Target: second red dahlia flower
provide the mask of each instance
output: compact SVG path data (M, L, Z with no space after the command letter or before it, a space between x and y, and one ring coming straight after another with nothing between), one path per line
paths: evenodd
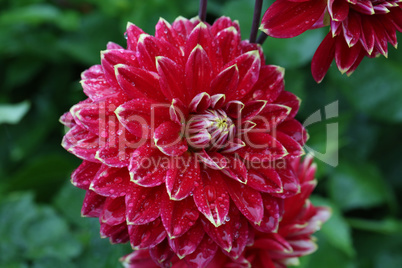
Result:
M155 36L150 36L131 23L127 28L127 49L112 43L102 52L101 65L93 66L82 74L82 86L88 98L72 107L60 120L70 129L63 139L63 147L84 161L72 175L72 184L87 191L82 210L84 216L99 217L102 235L117 243L130 242L134 249L148 249L154 262L163 267L175 255L191 266L203 267L220 251L233 259L239 258L255 231L271 232L277 229L283 200L300 192L300 184L296 173L286 165L288 160L301 155L306 136L303 126L294 118L299 107L299 100L291 93L284 91L283 68L265 64L260 46L241 40L238 24L223 16L212 25L193 19L178 18L172 25L161 19L156 26Z
M350 75L355 70L365 56L374 57L380 54L387 56L388 52L388 42L396 48L397 44L396 33L402 31L402 0L300 0L296 1L290 0L276 0L266 12L262 20L261 30L272 37L285 38L294 37L309 29L330 25L330 31L318 48L312 60L312 72L314 79L318 82L322 81L329 68L334 58L340 72Z

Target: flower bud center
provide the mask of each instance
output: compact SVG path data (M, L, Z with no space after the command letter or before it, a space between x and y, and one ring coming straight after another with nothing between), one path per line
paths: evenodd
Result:
M235 126L232 121L223 110L219 109L215 110L209 109L202 113L191 116L188 122L187 127L187 132L188 142L190 146L194 149L200 149L217 150L221 149L225 147L228 140L233 138L235 133Z

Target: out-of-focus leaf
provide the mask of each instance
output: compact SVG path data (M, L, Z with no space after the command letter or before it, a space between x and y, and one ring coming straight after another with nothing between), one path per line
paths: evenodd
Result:
M382 204L388 200L392 196L392 192L387 189L386 185L378 168L374 165L366 163L355 163L342 161L336 171L330 179L329 184L329 192L332 199L341 209L346 210L361 208L368 208Z
M356 268L357 266L353 259L342 251L340 250L332 244L329 237L325 237L325 233L319 232L316 236L318 240L318 250L310 256L307 256L301 260L301 264L298 268L324 268L322 267L329 268Z
M76 163L66 156L59 154L50 154L34 158L28 164L24 166L11 178L9 178L8 191L23 190L35 190L39 197L47 199L51 198L59 187L60 183L66 179L66 175L72 171Z
M37 25L45 23L51 23L60 27L65 30L73 30L77 28L79 19L78 15L74 12L68 11L63 12L54 6L45 4L38 4L34 5L29 5L17 8L12 9L5 12L0 13L0 27L7 27L14 24L20 24L22 23L32 25Z
M73 186L70 181L66 181L61 189L58 194L54 197L53 203L56 209L62 214L64 218L68 219L68 221L75 224L79 226L86 225L85 223L87 219L81 217L81 213L80 213L83 200L85 195L85 191ZM68 203L68 206L64 205Z
M0 246L2 253L0 259L0 266L5 267L1 264L18 260L21 261L25 259L28 260L44 258L56 258L60 260L67 260L76 256L81 252L81 246L75 238L69 235L70 230L66 222L60 217L55 212L51 207L45 206L38 206L34 203L32 194L26 193L17 193L7 197L0 202L0 237L1 235Z
M249 39L251 29L252 21L252 16L254 8L254 1L244 0L235 0L233 1L229 1L223 5L221 12L226 16L227 16L234 20L238 20L240 24L242 39Z
M349 224L352 228L361 230L368 231L375 233L379 233L388 234L397 233L402 234L402 221L390 218L378 221L369 220L354 218L349 218L348 221Z
M357 250L360 263L360 267L364 268L367 267L381 268L384 267L402 267L402 261L400 252L402 247L402 235L400 234L381 235L377 233L363 232L356 232L354 241Z
M349 257L353 257L355 254L355 250L352 243L351 229L344 217L342 215L336 203L333 203L328 200L322 198L316 197L312 197L311 199L314 205L321 206L328 206L331 210L331 218L325 223L324 223L320 232L325 237L326 243L327 243L340 250Z
M325 35L324 31L318 29L316 30L308 31L296 37L289 39L284 39L274 38L268 37L263 46L264 50L266 52L267 62L271 64L275 64L287 68L293 68L300 67L307 64L311 62L312 56L314 55L315 51Z
M0 124L5 123L13 124L17 124L24 116L28 111L30 107L30 102L28 101L23 101L23 102L16 104L0 104Z
M349 77L341 76L335 68L331 68L330 77L338 86L338 90L340 89L350 101L358 110L369 114L374 118L388 122L402 122L402 92L401 88L402 82L402 68L401 63L387 60L381 57L372 59L365 58L354 73Z

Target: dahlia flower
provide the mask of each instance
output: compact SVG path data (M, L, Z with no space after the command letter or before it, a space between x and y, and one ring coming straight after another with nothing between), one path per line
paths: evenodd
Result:
M277 230L283 200L300 192L300 183L293 169L286 162L304 153L302 147L306 139L306 133L302 125L294 118L299 107L299 100L292 93L284 91L283 68L265 64L261 46L240 40L239 24L223 16L212 25L202 22L197 18L189 20L179 17L171 25L161 18L157 24L154 37L129 22L127 28L127 49L111 42L101 54L101 65L96 65L83 72L81 84L87 99L75 105L60 120L70 129L62 140L64 148L85 161L72 173L72 184L87 191L82 210L82 216L99 217L102 235L115 243L131 242L133 249L147 249L154 262L164 267L174 255L194 267L204 267L219 250L231 258L238 258L252 238L254 231L271 232Z
M308 156L302 161L298 158L291 160L290 164L292 168L297 175L301 185L301 192L294 196L284 200L283 209L284 212L277 232L267 233L256 231L253 240L251 240L240 257L234 260L228 257L221 252L218 252L206 268L231 267L242 267L265 268L287 267L287 265L294 265L299 263L298 258L314 252L317 248L311 235L316 231L320 229L321 224L329 218L330 212L328 208L324 207L314 207L308 199L317 182L314 180L315 164L312 164L312 157ZM158 267L152 260L148 250L140 250L123 257L121 261L126 268L149 268ZM177 258L172 259L172 268L187 267L184 261Z
M330 25L330 31L319 46L312 60L311 68L314 79L318 82L322 81L334 58L338 69L343 73L352 74L364 57L375 57L381 54L387 57L388 51L388 42L396 48L397 44L396 32L402 32L402 0L277 0L269 8L263 16L261 30L271 36L279 38L287 38L296 36L309 29Z

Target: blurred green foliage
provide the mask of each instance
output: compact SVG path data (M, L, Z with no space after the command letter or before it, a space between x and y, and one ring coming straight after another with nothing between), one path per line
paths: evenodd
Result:
M0 267L118 267L118 258L131 251L128 245L110 245L109 241L99 238L99 225L96 219L80 218L80 208L84 192L68 184L70 173L80 161L62 149L60 144L64 131L57 119L74 104L85 98L78 82L82 71L100 61L99 53L109 40L123 45L126 21L131 21L151 34L159 16L171 21L178 16L191 17L197 15L198 1L178 0L165 1L161 0L136 1L132 0L2 0L0 4L0 239ZM267 62L286 67L286 88L304 99L298 118L302 122L315 112L320 110L323 120L308 127L310 135L308 146L324 154L327 148L335 155L339 153L339 166L332 167L318 160L318 186L313 201L317 204L331 205L334 215L317 236L320 248L317 253L302 259L301 267L359 267L364 268L401 267L402 229L401 211L402 197L402 141L402 53L390 48L389 58L365 59L351 77L342 76L333 65L322 84L317 85L311 77L309 63L315 50L325 33L323 29L308 32L292 40L269 38L263 45ZM240 21L243 39L249 37L254 0L209 0L208 22L222 15L227 15ZM339 125L339 144L328 144L326 126L331 122ZM325 120L324 107L336 100L339 104L339 117Z

